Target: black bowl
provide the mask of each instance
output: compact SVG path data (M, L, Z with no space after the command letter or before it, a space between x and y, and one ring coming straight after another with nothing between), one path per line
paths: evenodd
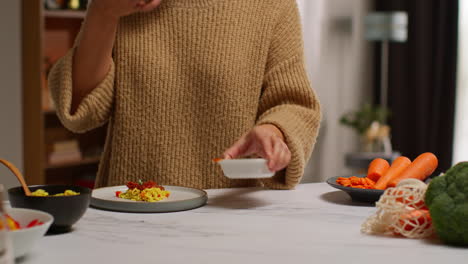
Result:
M341 190L347 193L351 197L353 201L369 203L374 203L378 201L385 190L371 189L362 189L342 186L335 181L340 177L348 178L353 176L337 176L329 178L326 182L333 187ZM438 174L434 174L425 180L425 183L428 184L433 178L438 176ZM360 177L366 177L366 175L354 175Z
M78 186L56 185L34 185L36 186L28 186L32 192L38 189L42 189L46 191L51 195L64 192L66 190L72 190L80 193L79 195L67 196L49 196L45 197L35 196L26 196L22 188L23 187L15 187L8 190L9 200L12 207L35 209L49 213L54 217L54 221L49 231L56 233L66 232L71 230L71 226L77 222L83 215L89 206L90 202L91 192L89 188Z
M348 187L343 186L335 182L339 177L338 175L337 177L333 177L328 179L326 182L331 186L346 192L352 199L354 201L369 203L373 203L377 202L380 198L380 197L384 192L384 190L370 189L363 189ZM359 177L365 177L365 175L356 175ZM347 178L352 176L341 176Z

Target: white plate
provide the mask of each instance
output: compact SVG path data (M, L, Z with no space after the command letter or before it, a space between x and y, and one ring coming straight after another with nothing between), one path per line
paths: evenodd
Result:
M232 179L245 179L266 178L271 178L275 173L270 171L267 165L267 159L228 159L226 160L222 160L218 162L221 166L225 176Z
M124 185L120 186L117 186L94 189L91 198L91 206L102 209L125 212L149 212L153 213L162 212L171 212L188 210L200 207L207 203L207 194L204 190L183 187L175 186L163 186L166 190L170 191L170 196L166 199L156 202L148 202L134 201L116 197L116 191L120 191L125 192L128 188Z

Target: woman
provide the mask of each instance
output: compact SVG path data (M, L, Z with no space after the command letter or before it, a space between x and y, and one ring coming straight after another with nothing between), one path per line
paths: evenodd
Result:
M59 117L67 128L75 132L85 132L109 122L107 139L95 186L119 185L135 179L154 180L163 185L177 185L204 188L217 188L264 185L275 189L291 189L299 182L317 135L320 119L320 106L308 82L303 60L303 50L299 14L294 0L95 0L89 5L86 19L74 48L54 66L49 77L50 86ZM232 180L224 177L220 168L210 160L221 155L225 158L236 158L255 154L267 159L269 168L277 173L271 179L255 180Z

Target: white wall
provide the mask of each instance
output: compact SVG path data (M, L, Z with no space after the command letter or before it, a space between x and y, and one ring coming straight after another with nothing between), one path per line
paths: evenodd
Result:
M21 23L20 15L21 7L21 1L15 0L13 1L2 1L2 6L0 9L0 103L0 158L6 159L13 163L22 171L22 134L21 79ZM19 185L15 177L2 165L0 168L0 184L4 184L6 188Z
M303 21L305 48L308 69L312 84L320 99L323 111L323 119L320 134L311 160L304 175L303 182L310 182L323 181L330 177L348 174L352 172L344 166L344 154L358 150L358 139L354 132L338 123L339 119L343 113L356 109L361 103L372 99L372 45L363 38L363 18L372 7L373 0L297 0L302 14Z
M468 113L468 89L468 21L468 1L460 1L459 12L459 27L458 31L459 35L458 54L457 92L455 122L454 148L453 155L453 164L463 161L468 161L468 121L466 118L466 113Z

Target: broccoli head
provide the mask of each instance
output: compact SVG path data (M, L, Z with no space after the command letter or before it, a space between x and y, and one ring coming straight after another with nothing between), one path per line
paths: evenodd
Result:
M425 202L429 209L435 230L440 239L445 243L458 246L468 246L468 162L461 162L452 167L443 175L434 178L430 183L426 192L425 198Z

